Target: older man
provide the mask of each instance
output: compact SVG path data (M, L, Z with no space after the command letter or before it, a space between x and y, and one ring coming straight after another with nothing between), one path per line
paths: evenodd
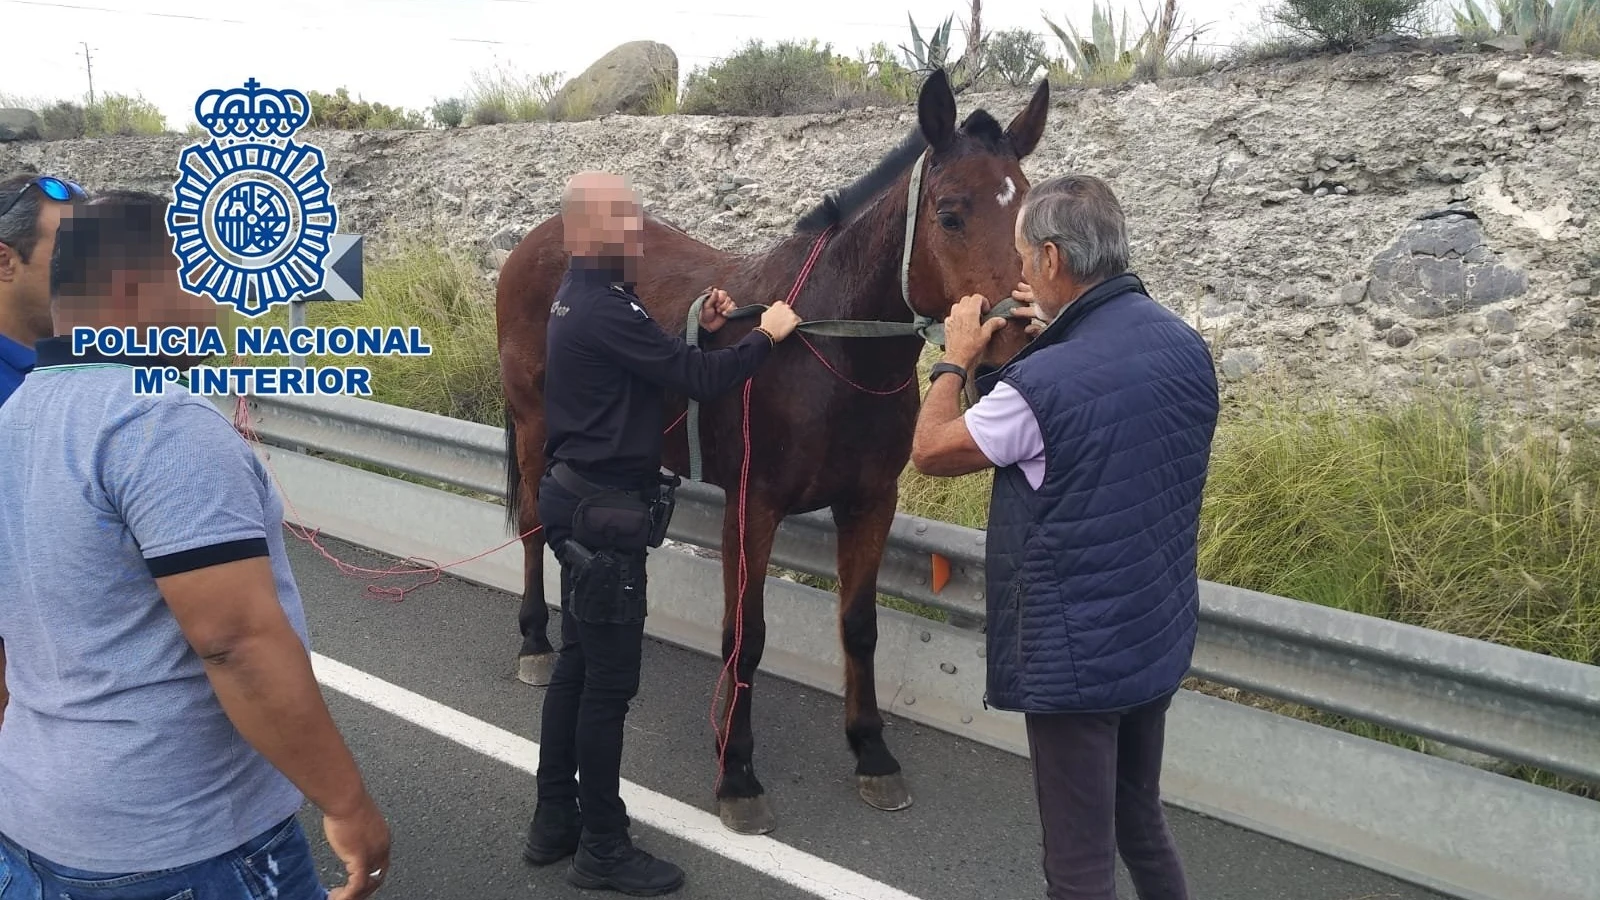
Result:
M644 250L641 200L624 176L587 171L572 178L561 211L570 267L554 299L547 336L545 477L539 483L538 506L548 542L561 565L562 646L542 710L538 797L523 857L539 866L572 856L567 880L582 888L651 896L676 890L684 882L683 870L632 845L619 788L625 716L639 685L645 615L645 560L660 513L662 434L664 392L671 389L705 401L747 380L800 321L784 302L771 304L756 329L728 348L704 351L667 332L649 316L632 289ZM701 328L719 330L734 305L724 292L716 291L700 317Z
M947 351L921 412L914 440L913 463L925 475L957 476L994 466L986 558L988 611L986 704L1025 714L1044 838L1044 868L1050 900L1115 900L1114 863L1119 849L1142 900L1183 900L1188 896L1182 866L1164 817L1159 794L1165 713L1190 664L1197 626L1197 524L1219 405L1212 358L1200 335L1148 295L1130 265L1123 213L1107 184L1090 176L1069 176L1049 180L1031 189L1017 220L1017 247L1038 317L1049 323L1023 351L975 384L982 399L962 417L957 395L1001 320L979 324L986 298L965 296L947 319Z
M19 175L0 181L0 404L4 403L35 363L35 343L54 334L49 302L49 271L56 230L70 204L84 198L84 191L74 183L49 176Z

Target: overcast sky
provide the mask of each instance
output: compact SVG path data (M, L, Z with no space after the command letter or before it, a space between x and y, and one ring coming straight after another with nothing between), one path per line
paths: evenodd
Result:
M777 4L754 4L733 0L275 0L248 3L219 0L0 0L7 46L0 54L0 94L46 99L81 98L88 91L83 42L87 42L96 92L140 93L163 109L170 127L181 128L193 119L193 100L207 88L236 86L253 76L267 86L330 91L342 84L366 99L423 110L436 99L462 93L474 71L503 65L526 74L559 71L573 76L620 42L650 38L670 45L679 56L680 76L739 47L746 39L818 38L851 55L879 41L909 45L908 11L925 34L952 12L962 16L962 0L807 0ZM1045 34L1050 53L1059 55L1060 45L1043 21L1045 12L1058 24L1069 20L1087 34L1091 4L1077 0L1043 8L1037 3L989 0L982 11L985 31L1022 26ZM1227 45L1261 22L1261 0L1182 0L1187 18L1213 24L1200 41ZM1127 6L1130 24L1142 21L1137 0ZM1152 14L1156 0L1143 0Z

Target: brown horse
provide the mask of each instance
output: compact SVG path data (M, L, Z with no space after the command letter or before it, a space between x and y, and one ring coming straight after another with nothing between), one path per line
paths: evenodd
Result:
M720 711L718 805L724 826L744 834L770 831L774 819L752 764L751 684L764 648L763 587L777 526L785 516L830 507L838 531L839 625L845 663L845 736L856 758L859 794L876 809L905 809L912 801L899 764L884 742L874 676L877 571L897 506L897 480L907 464L920 395L915 376L924 341L911 325L941 321L961 295L1007 298L1021 275L1014 240L1015 216L1029 185L1019 165L1042 138L1048 114L1048 83L1040 82L1028 106L1004 129L984 110L973 111L958 127L955 98L943 71L933 73L920 90L917 128L869 174L828 198L800 221L794 233L762 252L738 256L712 247L648 216L635 290L654 319L682 336L691 304L711 286L722 287L738 303L765 303L788 297L802 319L901 324L899 336L834 336L825 331L798 332L780 345L751 381L700 408L703 480L723 488L727 499L722 556L725 578L723 661L735 668L727 705ZM520 620L520 677L530 684L547 684L553 657L543 583L544 546L537 515L536 488L545 467L542 412L547 316L567 264L559 214L530 231L505 261L497 290L497 329L506 405L508 517L524 538L526 577ZM680 474L689 470L685 398L673 396L663 411L664 466ZM711 348L732 344L757 323L752 317L731 320L710 338Z

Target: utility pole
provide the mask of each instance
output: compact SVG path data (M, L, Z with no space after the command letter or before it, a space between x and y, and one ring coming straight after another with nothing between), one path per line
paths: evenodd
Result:
M86 42L80 42L83 47L83 54L85 58L89 89L89 105L93 106L95 102L92 73L92 61L90 55L90 49Z

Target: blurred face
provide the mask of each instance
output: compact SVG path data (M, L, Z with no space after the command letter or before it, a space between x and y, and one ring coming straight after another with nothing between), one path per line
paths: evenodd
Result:
M643 257L643 219L641 199L625 178L607 174L577 176L569 188L564 221L564 236L567 250L575 256L607 259L631 266Z
M209 299L185 291L171 256L149 262L142 268L117 269L112 272L109 299L94 316L95 321L82 323L105 327L165 328L169 327L226 328L229 322L228 308ZM204 361L206 357L161 355L158 363L186 370Z
M206 297L187 292L183 287L172 257L149 261L146 268L116 272L114 278L118 285L119 313L117 324L144 327L225 327L227 321L226 308Z
M100 286L91 289L93 297L59 297L56 324L63 334L66 328L79 326L103 328L227 327L227 308L206 297L190 293L183 288L171 250L171 237L163 242L164 251L151 258L125 259L113 265Z

